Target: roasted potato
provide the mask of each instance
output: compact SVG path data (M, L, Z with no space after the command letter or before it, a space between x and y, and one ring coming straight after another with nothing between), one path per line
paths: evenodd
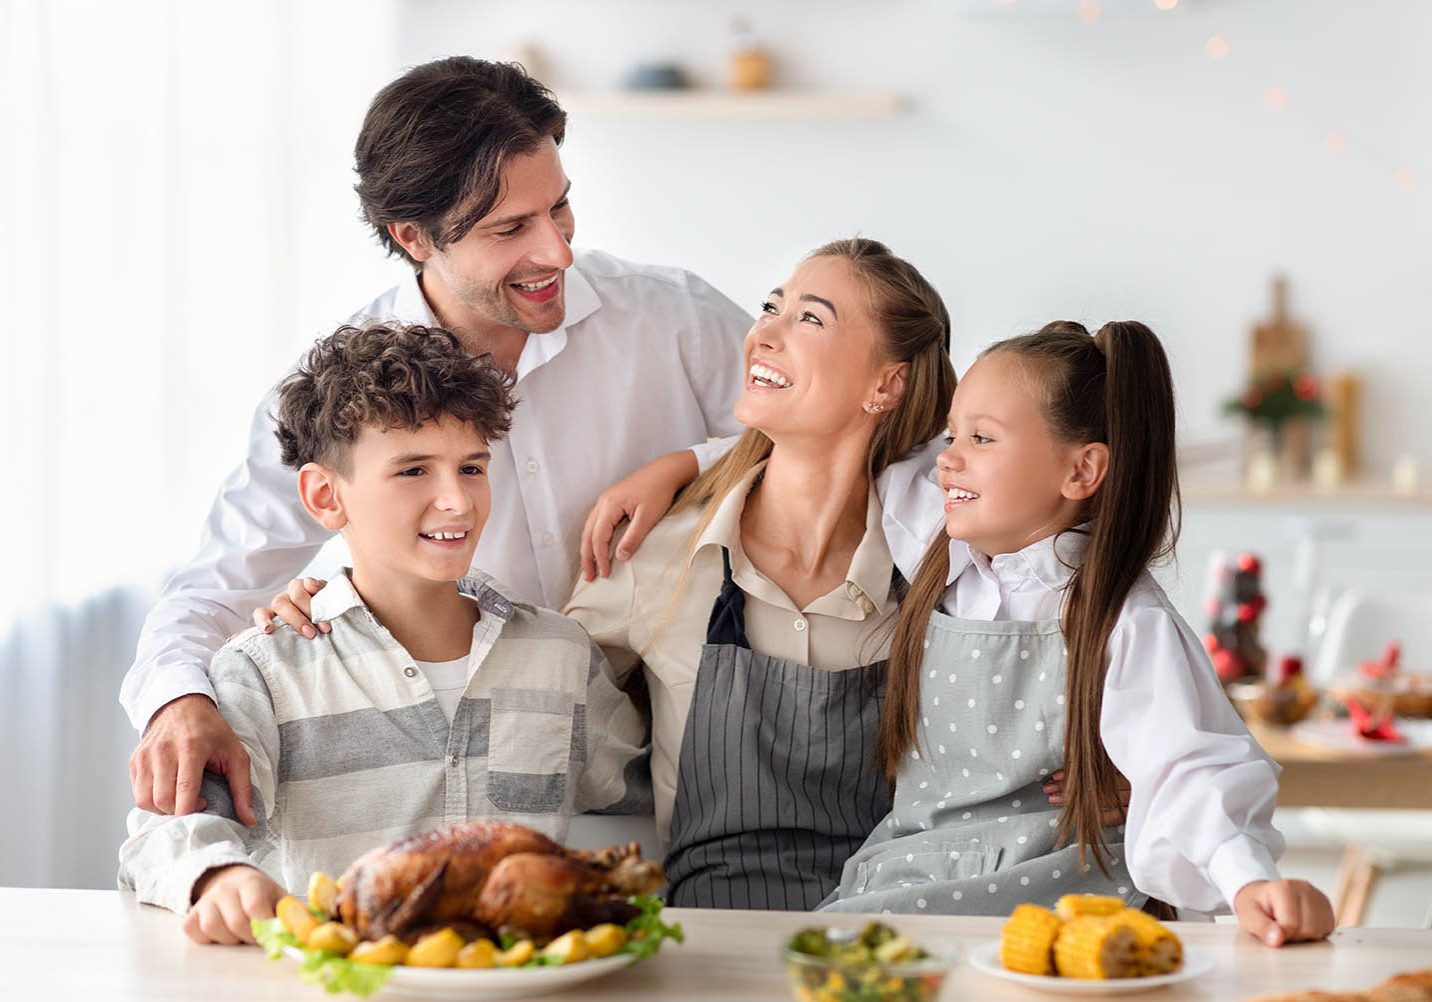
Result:
M509 948L498 952L494 957L499 966L510 967L520 966L531 960L536 954L535 944L527 938L519 941Z
M497 947L488 939L477 939L464 946L457 954L456 967L473 969L482 968L491 968L497 965Z
M405 963L410 966L440 968L453 966L464 943L462 937L452 928L445 928L439 931L422 936L413 945L408 952Z
M364 941L356 945L348 957L351 962L378 965L394 965L404 963L408 953L408 946L394 936L388 935L377 941Z
M544 957L556 959L562 964L568 964L580 962L588 958L590 951L585 935L582 930L572 930L551 941L542 951Z
M330 921L319 925L309 934L304 944L307 948L324 951L344 956L350 953L358 943L356 932L339 922Z
M625 930L620 926L609 923L604 923L586 931L585 937L590 956L594 958L601 958L613 955L625 946L628 938Z
M319 924L318 920L310 913L305 905L292 895L287 895L278 901L275 907L276 914L284 928L293 935L300 945L307 945L308 937Z
M312 874L309 881L307 897L308 905L321 911L326 915L331 917L335 911L338 892L337 883L325 873L320 871Z

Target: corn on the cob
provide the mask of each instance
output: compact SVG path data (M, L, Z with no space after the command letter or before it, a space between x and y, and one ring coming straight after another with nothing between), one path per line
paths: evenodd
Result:
M1180 969L1182 962L1182 944L1175 934L1151 915L1139 910L1125 909L1116 916L1132 930L1138 943L1140 976L1151 976L1171 973Z
M1081 915L1065 922L1054 944L1055 963L1059 976L1086 979L1111 979L1137 976L1139 972L1139 958L1138 941L1132 929L1118 916Z
M1003 928L1000 952L1001 963L1007 970L1036 975L1050 975L1054 974L1053 957L1053 946L1062 924L1060 919L1051 911L1035 904L1019 904L1014 910Z
M1084 915L1106 916L1115 914L1125 909L1127 905L1121 898L1114 896L1068 894L1059 898L1055 908L1056 914L1065 921Z

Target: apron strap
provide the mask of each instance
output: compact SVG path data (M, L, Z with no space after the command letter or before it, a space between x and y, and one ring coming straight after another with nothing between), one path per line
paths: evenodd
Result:
M724 569L721 590L712 608L708 624L706 643L710 645L728 645L750 649L750 645L746 635L744 611L745 595L733 581L729 548L722 547Z

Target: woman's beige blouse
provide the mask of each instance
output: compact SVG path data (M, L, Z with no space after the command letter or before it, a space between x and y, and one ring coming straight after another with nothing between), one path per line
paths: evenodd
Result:
M734 583L745 593L746 634L753 648L761 653L829 670L842 670L886 658L897 608L891 589L892 559L881 525L881 508L873 486L869 495L865 535L855 551L845 583L800 609L747 559L741 544L740 522L747 495L764 467L763 463L726 496L691 556L690 538L703 512L692 509L661 520L629 561L613 563L611 577L579 582L565 612L584 626L608 656L622 680L639 664L644 664L653 712L653 776L657 829L664 845L669 831L681 743L710 613L723 579L722 546L730 550Z

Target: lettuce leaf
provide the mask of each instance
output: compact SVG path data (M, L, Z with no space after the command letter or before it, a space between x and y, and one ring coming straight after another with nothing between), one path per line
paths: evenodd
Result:
M285 947L300 948L304 957L300 969L300 977L307 983L321 984L328 993L350 992L360 997L367 997L380 989L387 980L392 970L390 966L353 963L344 957L328 952L301 948L294 936L276 918L269 920L251 920L251 927L257 941L271 960L282 956Z
M663 906L661 899L648 895L629 897L629 903L639 908L642 913L627 923L626 928L629 938L620 953L630 954L638 961L655 954L666 939L672 939L679 943L684 942L684 931L679 923L665 924L660 917Z

